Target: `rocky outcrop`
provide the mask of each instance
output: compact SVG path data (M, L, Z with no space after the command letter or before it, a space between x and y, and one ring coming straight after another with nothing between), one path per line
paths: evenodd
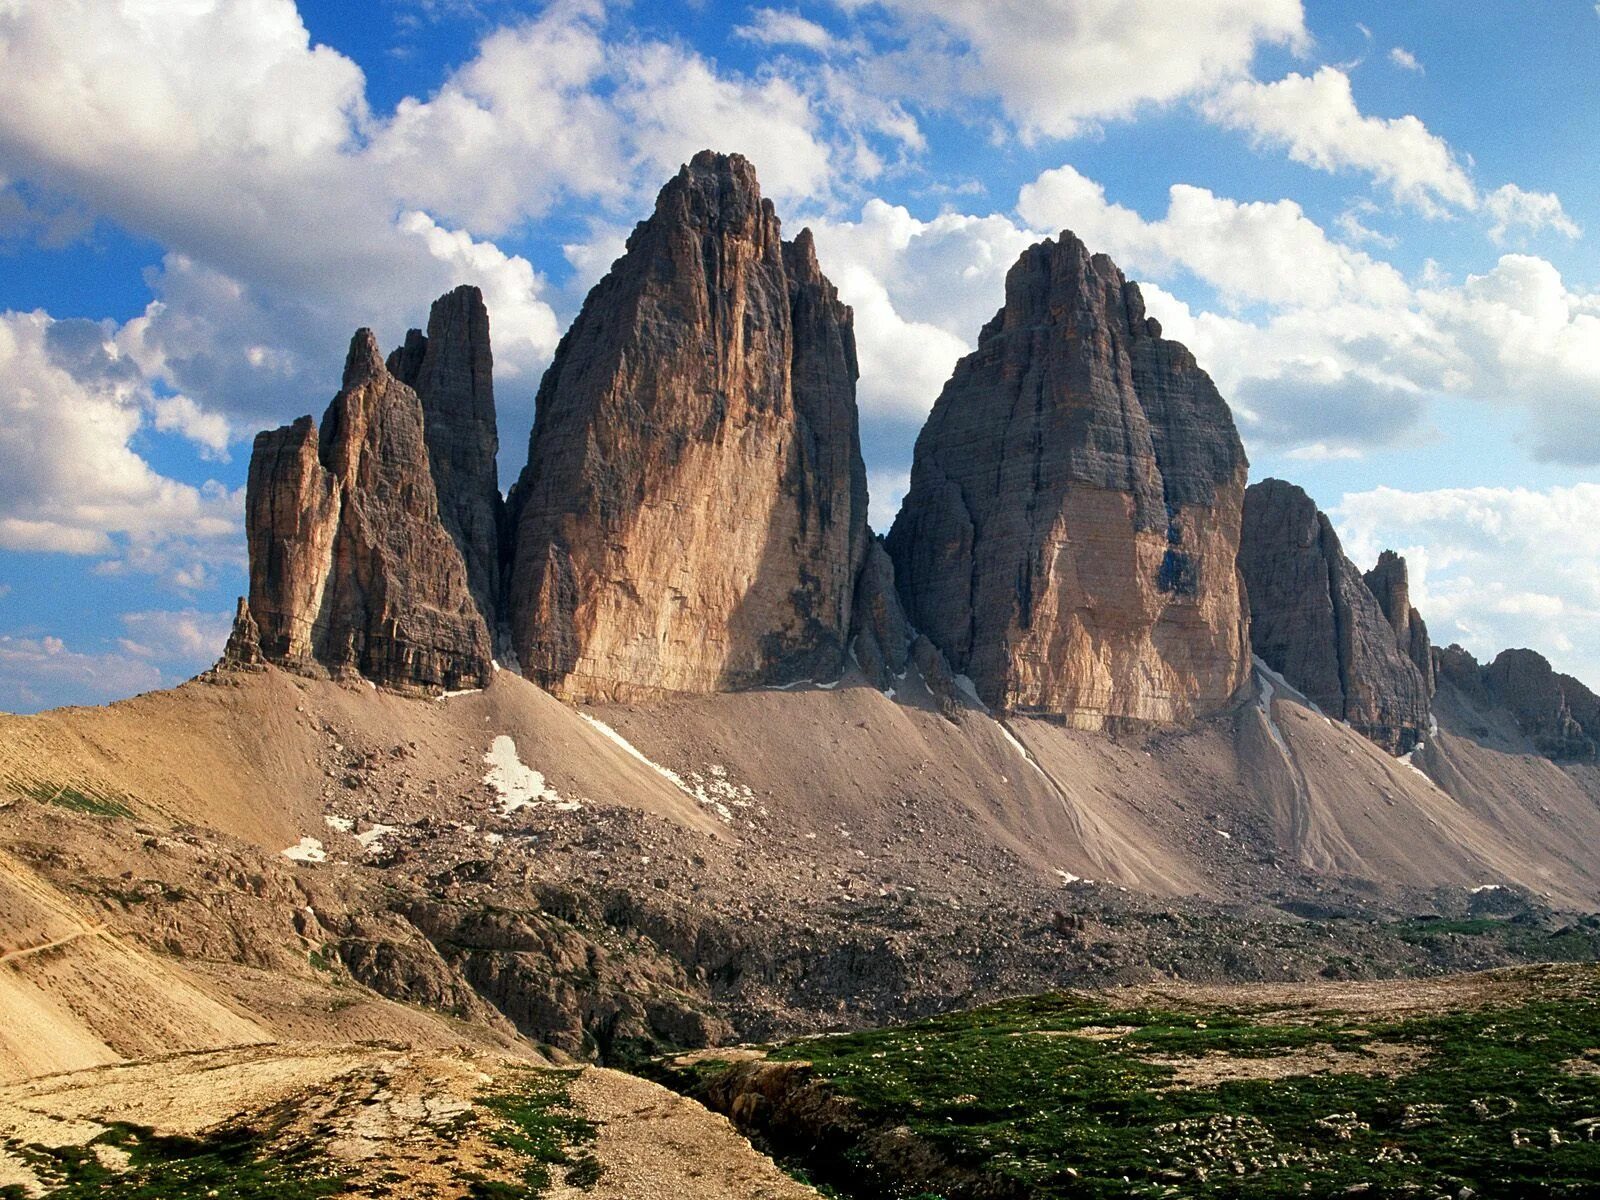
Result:
M266 659L294 670L338 677L358 676L399 690L484 686L491 670L489 631L470 594L462 555L442 523L425 441L422 405L414 391L388 372L370 331L362 329L352 340L341 388L327 409L320 434L310 416L255 438L247 485L246 517L250 562L248 613L258 626L260 651Z
M1429 687L1401 645L1378 599L1346 555L1328 519L1300 487L1270 478L1250 487L1245 496L1240 557L1249 603L1251 640L1254 652L1330 716L1341 719L1394 754L1407 752L1426 736L1429 725Z
M491 633L499 624L501 578L500 551L503 502L499 488L496 465L498 442L488 315L480 289L463 284L433 302L426 335L411 329L403 345L389 356L388 371L416 391L422 405L428 462L438 499L440 519L458 547L466 567L469 590Z
M1472 654L1456 643L1444 648L1435 647L1433 651L1434 677L1438 689L1449 687L1477 706L1485 708L1494 704L1485 685L1483 668Z
M1493 702L1509 710L1539 752L1555 760L1594 760L1600 747L1600 699L1575 677L1555 672L1546 658L1531 649L1510 649L1502 651L1483 671L1484 686Z
M978 349L959 362L917 441L909 493L886 541L909 619L972 682L983 701L998 711L1054 715L1090 729L1121 721L1171 721L1216 711L1231 703L1248 675L1250 650L1236 557L1247 462L1227 405L1186 348L1162 338L1159 324L1146 317L1141 294L1111 262L1066 233L1026 251L1007 276L1005 305L980 333Z
M1364 574L1363 579L1377 599L1386 619L1394 630L1398 645L1416 667L1423 679L1428 696L1433 696L1435 689L1435 673L1432 649L1425 623L1410 601L1408 566L1404 557L1391 550L1384 550L1374 568Z
M911 660L911 643L913 636L896 591L893 564L880 539L872 538L859 574L853 606L855 630L851 644L857 664L868 679L881 689L891 689L898 678L904 675Z
M703 152L661 190L654 214L636 228L611 272L592 290L540 385L529 462L510 500L516 545L510 576L510 632L522 669L535 681L567 699L617 699L720 690L808 677L833 678L843 663L857 573L867 546L865 473L860 455L854 392L857 369L850 312L821 273L808 232L787 243L746 159Z
M221 659L221 666L249 669L262 667L265 661L260 648L260 633L259 628L250 611L248 600L239 596L233 625Z

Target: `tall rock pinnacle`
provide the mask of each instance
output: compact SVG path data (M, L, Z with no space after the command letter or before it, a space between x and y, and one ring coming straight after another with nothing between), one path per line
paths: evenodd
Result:
M364 678L397 689L484 686L491 670L489 633L470 593L461 554L442 523L425 441L422 405L414 391L388 372L370 331L362 329L352 339L341 389L327 408L320 434L310 416L255 437L245 504L250 560L250 596L240 615L257 623L260 652L268 660L302 672Z
M1249 675L1249 647L1236 555L1247 462L1229 411L1210 379L1181 345L1162 339L1137 290L1104 255L1092 255L1074 235L1065 233L1026 250L1007 276L1005 305L980 333L978 349L959 362L917 441L910 490L887 541L909 618L975 685L985 703L1005 711L1059 715L1084 728L1125 720L1166 721L1217 711L1230 703Z
M500 529L503 505L496 470L498 443L488 314L479 288L462 284L432 304L426 335L411 329L403 346L391 353L387 363L390 373L413 389L421 400L428 461L438 498L440 519L462 553L471 594L491 633L498 627L500 607Z
M1410 635L1404 650L1384 606L1347 556L1330 522L1301 488L1275 478L1252 485L1246 494L1240 562L1247 585L1254 652L1330 716L1341 719L1392 753L1405 753L1425 737L1429 726L1430 685L1409 656ZM1397 613L1402 599L1410 613L1402 562L1398 589L1392 562L1379 578Z
M1395 632L1397 643L1422 676L1427 694L1431 698L1435 690L1435 671L1431 645L1425 622L1410 602L1409 575L1406 559L1392 550L1383 550L1375 567L1364 574L1363 579L1376 597L1383 612Z
M529 462L510 501L515 534L509 598L511 638L524 673L559 695L580 700L726 689L838 672L842 664L857 571L866 549L866 491L853 390L857 373L851 314L819 269L808 233L782 243L778 220L745 158L702 152L660 191L654 214L633 231L624 255L590 294L540 385Z

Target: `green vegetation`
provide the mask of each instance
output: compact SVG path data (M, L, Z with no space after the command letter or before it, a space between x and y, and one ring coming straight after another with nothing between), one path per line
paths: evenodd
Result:
M551 1166L563 1167L565 1183L587 1190L597 1184L603 1168L587 1147L595 1141L599 1126L581 1116L570 1095L573 1073L558 1070L530 1069L517 1074L514 1086L479 1099L479 1104L500 1120L488 1132L488 1140L519 1157L524 1182L519 1186L481 1179L470 1181L470 1195L476 1200L516 1200L544 1195L552 1183Z
M1078 996L1054 995L1006 1002L888 1030L802 1040L774 1048L771 1060L811 1063L811 1078L850 1101L866 1132L834 1117L831 1129L816 1126L827 1106L810 1103L747 1106L763 1116L752 1132L852 1200L990 1197L1308 1196L1535 1197L1600 1195L1600 971L1570 967L1518 1003L1394 1019L1376 1015L1121 1007ZM703 1096L737 1064L706 1062L668 1075L676 1087Z
M158 1135L145 1128L118 1123L84 1146L54 1148L9 1142L6 1149L24 1160L48 1187L50 1200L77 1200L113 1196L121 1200L189 1200L196 1197L217 1200L314 1200L341 1192L345 1180L318 1168L309 1147L287 1150L269 1144L269 1135L240 1127L195 1138ZM28 1194L19 1187L0 1188L0 1200L20 1200Z
M134 814L126 796L117 796L98 789L81 789L68 784L58 784L34 781L12 784L18 793L35 800L95 816L131 818Z

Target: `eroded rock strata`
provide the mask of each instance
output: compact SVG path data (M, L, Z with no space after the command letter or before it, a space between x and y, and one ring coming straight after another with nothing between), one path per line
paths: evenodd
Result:
M250 594L244 614L254 619L262 656L292 670L343 677L359 676L397 690L484 686L492 669L489 632L471 594L461 553L442 522L424 435L423 407L415 392L388 372L371 331L362 329L352 339L341 388L327 409L320 432L310 416L255 438L247 485L246 520L250 561Z
M496 629L500 609L502 501L496 467L498 444L489 317L480 289L465 284L440 297L432 305L426 334L414 329L388 359L388 371L415 391L422 404L427 458L438 499L440 518L462 555L472 596L491 632Z
M1504 650L1491 662L1483 666L1464 648L1454 645L1435 652L1439 679L1480 709L1503 708L1539 753L1558 761L1591 761L1600 753L1600 698L1577 678L1555 671L1547 659L1533 650L1522 648Z
M590 294L540 385L529 462L510 500L516 527L509 603L513 646L527 676L570 699L615 699L711 691L836 674L842 665L857 573L867 545L865 470L860 455L854 392L857 371L851 314L819 269L809 234L783 243L778 219L745 158L703 152L662 189L653 215L634 230L624 255Z
M1422 676L1427 693L1431 697L1435 690L1435 671L1432 650L1425 622L1410 602L1409 575L1406 559L1392 550L1383 550L1375 567L1363 575L1364 581L1377 599L1386 618L1395 632L1397 643Z
M1217 711L1232 702L1249 672L1249 647L1236 555L1247 462L1227 405L1191 355L1146 317L1140 293L1104 255L1092 255L1072 233L1028 249L1007 275L1005 305L980 333L978 349L959 362L917 441L909 494L887 540L908 618L997 711L1054 715L1090 729L1121 720L1169 721Z
M1429 726L1429 685L1406 652L1376 595L1346 555L1330 521L1300 487L1270 478L1251 486L1245 494L1240 563L1246 580L1253 651L1330 716L1341 719L1393 753L1405 753L1425 737Z

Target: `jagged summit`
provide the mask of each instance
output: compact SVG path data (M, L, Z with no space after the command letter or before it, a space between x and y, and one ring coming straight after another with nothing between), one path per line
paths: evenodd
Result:
M503 506L497 475L498 442L489 315L479 288L462 284L432 304L426 334L410 329L403 345L389 355L388 370L415 391L422 403L428 460L439 501L440 517L462 554L473 599L492 633L501 625L501 553Z
M1386 607L1346 555L1330 521L1301 488L1281 480L1267 478L1246 491L1240 561L1247 587L1253 651L1329 715L1343 720L1394 754L1406 753L1427 736L1431 687L1410 656L1413 638L1403 559L1381 563L1374 575L1390 608ZM1407 618L1396 625L1385 611ZM1417 635L1426 650L1426 632Z
M238 648L256 643L265 659L298 671L366 679L399 689L433 689L483 685L492 669L489 632L472 599L460 553L442 523L424 435L423 405L412 389L389 373L372 331L360 329L351 340L340 391L327 408L320 431L310 416L255 437L248 479L246 517L250 565L250 596L239 613ZM259 632L252 640L246 622L253 620Z
M910 619L997 710L1057 715L1089 728L1120 720L1171 721L1217 711L1232 703L1249 673L1249 651L1236 557L1247 462L1227 406L1186 348L1161 338L1159 325L1145 315L1142 296L1111 262L1068 232L1026 250L1007 276L1005 304L980 333L978 349L959 362L917 441L909 493L886 542Z
M633 230L624 255L589 295L541 383L527 466L513 494L514 545L509 600L512 642L524 671L543 686L569 698L611 698L719 690L837 674L842 667L856 576L866 544L866 490L855 403L856 359L850 312L821 273L808 235L784 244L777 216L744 157L702 152L661 190L653 215Z

